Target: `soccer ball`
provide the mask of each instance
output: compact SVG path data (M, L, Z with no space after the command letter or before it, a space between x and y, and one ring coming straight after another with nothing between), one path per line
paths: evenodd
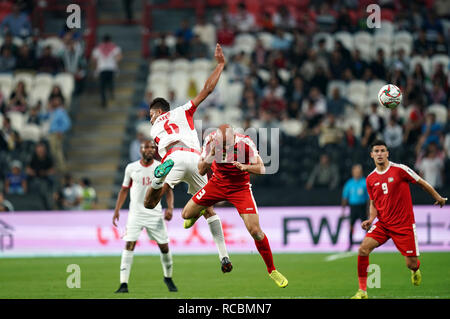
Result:
M380 90L378 94L378 99L381 105L387 108L392 109L396 108L401 102L402 98L402 93L400 89L396 86L392 84L388 84L388 85L383 86Z

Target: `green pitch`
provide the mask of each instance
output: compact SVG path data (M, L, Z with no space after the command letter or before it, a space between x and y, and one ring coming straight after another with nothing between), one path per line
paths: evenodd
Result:
M217 256L213 255L174 255L174 281L179 288L179 293L169 293L162 279L162 269L159 256L135 256L129 284L130 293L118 295L113 293L119 287L119 275L120 257L17 258L12 259L6 258L0 259L0 298L226 298L350 298L358 289L356 273L357 255L326 261L330 254L275 254L274 258L277 269L289 279L289 287L282 289L277 287L267 274L264 263L258 254L245 255L235 254L231 256L234 268L230 274L222 274ZM381 269L381 288L368 289L369 298L450 298L450 253L423 253L420 259L423 278L422 285L418 287L412 286L410 279L410 271L404 266L404 258L398 253L373 253L370 259L370 264L378 264ZM66 282L69 275L66 271L68 264L78 264L81 269L81 288L67 288Z

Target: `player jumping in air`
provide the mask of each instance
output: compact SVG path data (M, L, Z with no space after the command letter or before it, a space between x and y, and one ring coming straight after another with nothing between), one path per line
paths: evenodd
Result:
M285 288L288 284L288 280L274 267L272 252L267 237L260 227L256 204L252 193L250 181L250 174L265 174L265 167L253 141L248 136L236 133L229 125L222 125L219 129L208 135L205 139L201 156L198 166L200 174L205 175L211 167L213 174L206 185L195 194L183 209L182 217L190 222L191 226L203 213L205 208L213 205L218 202L226 200L235 206L244 222L247 229L255 241L256 246L266 265L269 275L279 287Z
M162 212L161 204L159 202L154 209L146 209L143 204L146 191L154 177L154 170L160 163L153 158L156 152L156 144L152 141L145 141L140 145L141 160L130 163L126 166L124 179L117 200L113 218L113 225L117 227L116 223L119 219L119 210L123 205L130 189L130 198L129 213L126 228L126 232L123 238L126 242L126 246L122 253L120 269L120 286L116 293L128 293L128 282L132 265L134 248L143 228L145 228L150 239L154 239L157 243L160 249L161 262L163 267L164 281L170 291L176 292L178 290L172 280L172 256L169 250L167 231ZM171 220L173 211L173 193L171 189L168 189L166 194L167 208L164 215L164 219Z
M145 208L154 208L160 200L163 193L181 182L187 183L189 187L188 192L192 195L207 184L206 176L199 175L197 165L200 155L200 146L193 118L198 105L213 91L225 66L225 58L221 48L218 43L215 50L216 67L206 82L203 88L196 97L184 105L170 111L170 104L163 98L155 98L150 105L150 116L152 125L151 132L152 137L158 145L158 150L163 162L155 169L155 176L146 194L144 204ZM227 252L222 226L220 219L215 213L212 207L207 207L204 216L208 223L212 235L218 249L221 268L224 273L232 271L232 265Z
M441 209L448 199L440 196L432 186L408 167L402 164L393 163L388 160L389 154L386 144L379 140L372 143L370 156L374 160L376 168L366 179L366 185L370 200L370 217L362 223L362 227L367 233L359 249L358 258L358 269L359 289L352 299L367 299L368 295L366 291L367 285L367 269L369 265L369 255L373 249L382 245L391 237L399 252L405 256L407 266L411 271L411 279L413 284L417 286L421 283L422 276L420 270L419 252L412 201L409 187L409 183L417 183L435 199L435 205L440 205ZM372 226L373 221L377 217L378 221Z

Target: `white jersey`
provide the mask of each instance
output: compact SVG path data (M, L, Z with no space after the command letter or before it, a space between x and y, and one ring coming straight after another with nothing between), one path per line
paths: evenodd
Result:
M177 142L184 144L184 146L200 151L200 145L194 124L193 117L197 107L193 103L191 100L189 102L159 116L151 127L151 135L158 147L158 152L162 159L166 155L167 151L166 147L172 143Z
M154 178L154 170L161 162L154 160L152 165L144 166L140 160L131 163L126 166L124 179L122 185L125 188L130 188L130 203L129 208L130 214L137 215L142 217L151 216L159 217L162 216L162 209L160 201L154 209L148 209L144 207L144 202L147 189L150 187L152 179Z

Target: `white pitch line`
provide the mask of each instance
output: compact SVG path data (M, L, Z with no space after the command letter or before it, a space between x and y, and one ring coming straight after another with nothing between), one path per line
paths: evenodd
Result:
M339 253L327 256L325 259L325 261L332 261L344 258L346 258L354 256L358 253L354 252L345 252L343 253Z

